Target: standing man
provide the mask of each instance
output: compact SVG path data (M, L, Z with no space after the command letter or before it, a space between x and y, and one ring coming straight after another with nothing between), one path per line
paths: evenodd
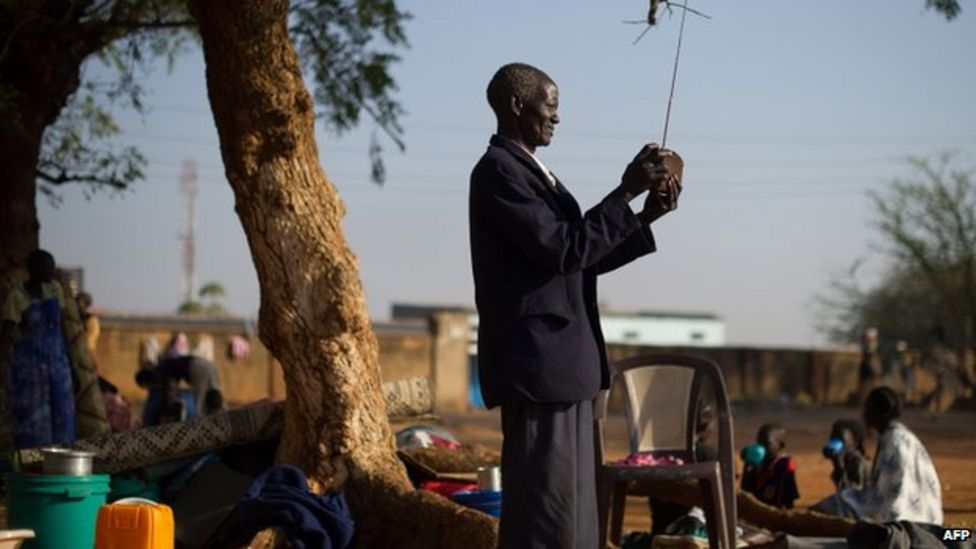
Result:
M881 373L880 360L878 350L878 329L873 327L868 327L862 332L861 339L861 357L858 372L858 405L863 406L868 393L878 385L878 380Z
M488 101L497 118L497 132L470 176L470 232L476 299L479 316L479 378L487 407L501 406L503 436L502 465L503 503L499 541L502 549L531 548L593 549L599 545L591 403L601 389L609 387L609 373L597 307L596 276L619 267L656 249L648 224L677 207L683 163L676 153L646 145L626 168L621 183L600 202L584 213L569 192L535 155L536 148L549 145L558 122L558 90L552 79L536 67L517 63L501 66L487 87ZM631 210L630 202L651 189L638 214Z

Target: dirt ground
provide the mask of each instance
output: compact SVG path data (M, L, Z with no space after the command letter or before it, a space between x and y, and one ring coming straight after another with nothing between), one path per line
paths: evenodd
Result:
M976 528L976 414L969 412L949 412L940 414L909 410L903 418L907 426L915 432L926 446L935 463L942 484L945 525ZM796 458L799 490L801 495L798 506L808 506L831 494L834 488L829 476L831 469L830 462L819 453L827 439L831 423L838 418L857 418L857 411L852 408L831 408L811 407L799 408L755 407L737 407L734 413L734 431L737 450L752 442L760 424L769 421L779 422L787 428L787 451ZM479 443L500 449L501 441L498 412L494 411L481 411L468 414L444 416L438 424L453 433L464 443ZM649 530L650 518L645 498L629 498L623 531ZM627 450L624 418L611 418L607 428L608 458L625 457ZM874 456L875 439L870 439L867 445L869 456Z

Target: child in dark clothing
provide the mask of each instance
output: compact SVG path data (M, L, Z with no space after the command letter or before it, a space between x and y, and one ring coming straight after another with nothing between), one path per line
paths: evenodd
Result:
M823 455L832 461L833 467L831 478L838 492L815 504L811 509L825 514L858 518L855 512L839 495L841 491L849 488L859 490L867 488L871 464L867 459L864 444L865 432L861 423L854 420L837 420L832 425L829 442L823 449Z
M786 445L785 439L786 431L780 424L768 423L761 426L757 434L757 443L765 448L765 459L757 466L747 465L743 473L741 484L742 490L747 491L766 504L783 509L792 509L794 502L799 496L795 477L796 463L794 459L782 451Z
M833 423L830 436L831 441L839 440L844 444L839 451L834 450L830 444L824 449L824 455L832 461L834 467L830 477L838 490L846 488L864 488L870 471L870 464L865 456L864 437L864 429L859 422L852 420L838 420Z

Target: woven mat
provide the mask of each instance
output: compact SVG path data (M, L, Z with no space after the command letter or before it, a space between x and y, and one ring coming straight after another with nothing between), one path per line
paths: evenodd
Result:
M117 473L217 450L230 446L271 439L280 435L283 418L283 402L256 405L232 410L179 423L173 423L91 438L78 441L71 447L96 452L93 468L94 473ZM412 378L382 384L390 416L405 417L429 414L433 408L429 378ZM28 464L41 461L40 449L21 450L21 463Z

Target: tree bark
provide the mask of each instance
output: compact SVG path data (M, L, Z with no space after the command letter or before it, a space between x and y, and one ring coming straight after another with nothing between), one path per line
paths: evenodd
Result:
M4 166L4 180L0 186L0 295L5 296L22 276L25 261L29 253L38 247L39 222L37 217L34 178L34 169L37 158L36 146L32 156L26 139L22 140L10 135L5 131L0 131L0 165Z
M278 460L303 467L314 491L343 488L357 523L356 544L361 547L494 547L497 522L486 515L463 509L434 494L413 491L397 454L381 390L377 345L368 316L356 259L346 243L341 226L345 206L320 167L315 139L313 102L303 83L299 62L287 30L288 2L283 0L191 0L190 8L200 27L205 58L208 92L220 140L226 175L235 194L236 209L246 234L261 287L260 332L262 341L283 365L287 390L284 425Z

